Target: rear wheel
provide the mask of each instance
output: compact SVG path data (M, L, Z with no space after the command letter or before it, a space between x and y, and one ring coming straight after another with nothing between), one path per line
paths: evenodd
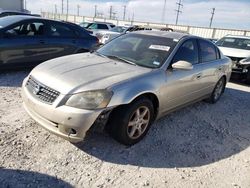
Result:
M215 103L219 100L221 96L224 92L226 83L226 81L224 77L222 77L217 83L212 93L208 99L206 101L213 104L214 103Z
M154 117L154 110L152 102L149 99L145 98L141 98L131 103L132 104L122 106L115 110L111 115L108 122L108 129L107 129L111 136L119 142L126 145L131 145L135 144L141 140L147 133L153 121Z

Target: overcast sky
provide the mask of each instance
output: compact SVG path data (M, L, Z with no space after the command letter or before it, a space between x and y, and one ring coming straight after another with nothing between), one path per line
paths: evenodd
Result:
M214 18L213 27L225 28L246 29L250 30L250 0L182 0L183 5L182 12L179 18L179 24L186 25L205 26L206 28L209 24L212 8L216 8ZM131 18L134 12L135 21L162 22L162 15L164 3L164 0L95 0L69 0L69 14L76 14L77 10L77 4L81 5L80 11L80 15L90 16L94 16L94 5L98 5L98 12L102 13L106 16L108 16L109 7L112 5L117 13L118 18L122 18L123 12L123 5L127 5L127 18ZM27 0L27 8L34 13L38 13L41 11L55 12L55 3L57 6L58 12L61 12L61 0ZM176 12L174 11L177 7L176 2L179 0L166 0L166 4L165 23L175 23L176 16ZM65 0L65 13L66 11L66 0Z

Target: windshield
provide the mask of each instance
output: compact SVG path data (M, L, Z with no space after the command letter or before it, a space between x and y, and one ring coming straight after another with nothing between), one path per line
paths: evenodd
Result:
M0 18L0 28L4 28L17 22L22 20L23 18L20 16L8 16Z
M84 28L88 28L92 23L82 22L84 23L80 23L79 25Z
M216 43L218 47L219 46L231 48L234 48L246 50L250 50L250 39L238 38L229 37L225 37L221 39Z
M125 27L121 27L117 26L119 27L115 27L111 29L111 31L116 32L122 33L127 29Z
M113 40L102 47L96 51L100 54L104 55L108 57L118 57L131 62L137 65L145 67L153 68L157 68L161 66L166 60L176 45L177 43L172 38L168 38L155 36L130 33L131 34L126 34L119 37Z

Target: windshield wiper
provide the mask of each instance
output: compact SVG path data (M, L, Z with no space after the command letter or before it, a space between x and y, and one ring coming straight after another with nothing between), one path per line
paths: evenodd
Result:
M118 56L112 55L108 55L107 57L112 59L116 59L124 62L129 64L137 66L137 64L124 58Z

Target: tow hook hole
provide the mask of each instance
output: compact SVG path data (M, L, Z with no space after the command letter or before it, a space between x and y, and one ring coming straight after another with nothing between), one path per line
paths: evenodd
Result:
M69 135L70 134L76 134L77 133L75 129L70 129Z

